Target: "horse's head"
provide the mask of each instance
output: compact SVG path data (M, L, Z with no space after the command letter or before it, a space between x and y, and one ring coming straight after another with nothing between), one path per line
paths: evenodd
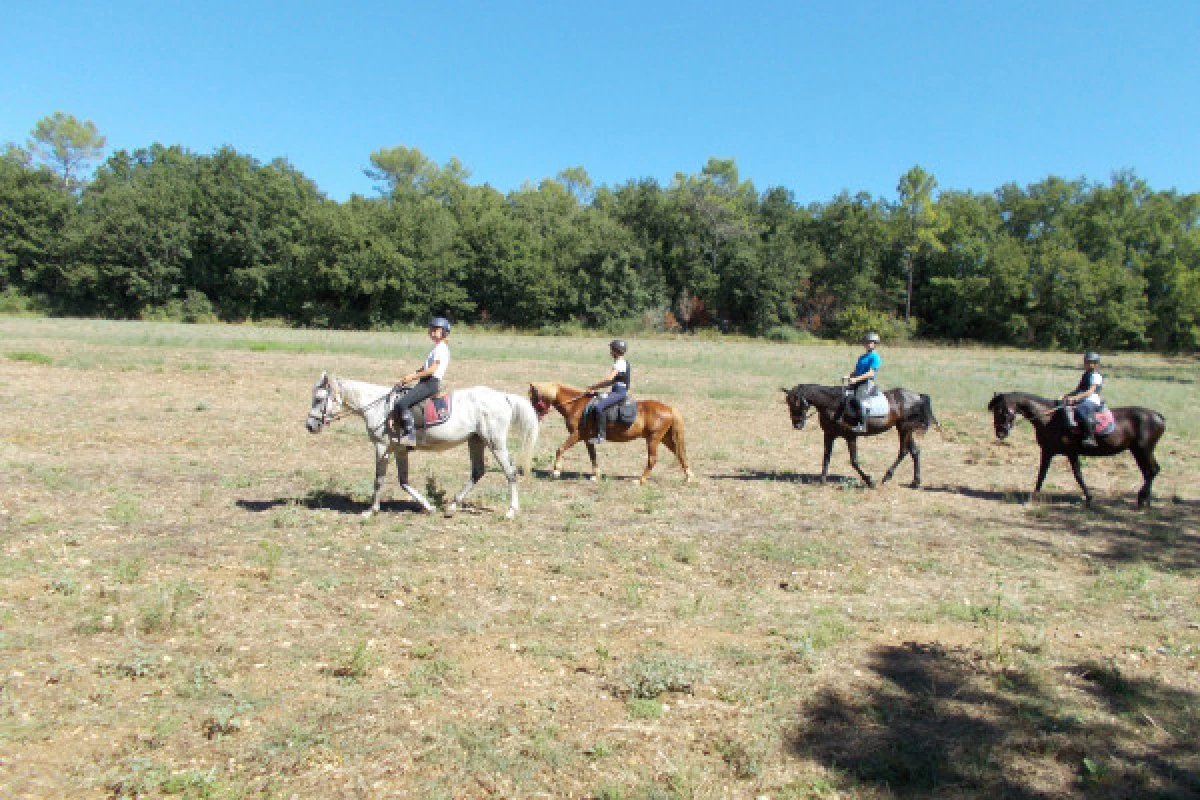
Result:
M547 414L557 400L559 389L558 385L553 383L530 383L529 388L529 398L540 421Z
M306 420L306 427L310 433L318 433L335 418L342 407L342 397L336 386L336 382L323 372L321 377L313 388L310 410Z
M996 393L990 401L987 408L993 413L993 419L994 431L997 438L1003 440L1008 436L1014 425L1017 412L1014 406L1010 405L1006 395Z
M807 398L797 388L789 389L781 389L785 394L793 427L797 430L802 430L810 413L811 405Z

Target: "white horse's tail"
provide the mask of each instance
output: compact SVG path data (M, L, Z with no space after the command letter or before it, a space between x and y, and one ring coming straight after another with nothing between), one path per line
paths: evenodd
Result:
M539 432L539 421L534 408L528 399L516 394L506 393L505 396L512 410L512 421L513 427L511 431L519 440L520 457L518 466L526 475L530 474L532 459Z

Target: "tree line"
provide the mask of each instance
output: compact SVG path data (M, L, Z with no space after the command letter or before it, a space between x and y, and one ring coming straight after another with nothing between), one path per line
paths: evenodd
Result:
M380 149L368 158L378 195L335 202L284 159L265 164L228 146L206 155L159 144L111 153L89 176L87 167L103 154L104 141L92 124L60 113L39 122L25 146L9 144L0 156L0 296L5 307L33 307L52 313L109 317L243 320L278 319L302 326L357 328L420 324L434 313L473 323L555 330L720 329L787 339L813 335L856 337L870 327L893 339L906 336L1040 347L1149 349L1194 352L1200 341L1200 195L1154 190L1132 172L1117 172L1105 184L1051 177L1027 187L1009 183L991 192L940 190L934 176L916 166L901 176L893 199L844 192L826 202L800 206L786 187L759 188L740 175L735 160L712 158L695 174L678 173L666 186L650 178L596 187L582 166L506 193L471 183L469 170L456 159L440 165L409 146Z

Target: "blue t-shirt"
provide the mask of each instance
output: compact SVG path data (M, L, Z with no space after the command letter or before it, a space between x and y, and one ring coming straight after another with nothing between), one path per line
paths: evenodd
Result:
M873 369L878 372L881 364L881 360L877 352L871 351L860 356L856 363L855 369L853 373L853 377L857 377L864 374Z

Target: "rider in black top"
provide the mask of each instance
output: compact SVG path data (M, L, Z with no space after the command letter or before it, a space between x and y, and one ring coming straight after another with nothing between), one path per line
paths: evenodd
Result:
M609 408L620 403L626 398L631 378L631 369L625 357L627 346L623 340L615 339L610 344L610 354L614 360L611 371L605 379L588 387L590 393L606 387L611 387L608 394L596 400L593 407L597 427L597 431L592 443L605 442L606 428L604 412Z

